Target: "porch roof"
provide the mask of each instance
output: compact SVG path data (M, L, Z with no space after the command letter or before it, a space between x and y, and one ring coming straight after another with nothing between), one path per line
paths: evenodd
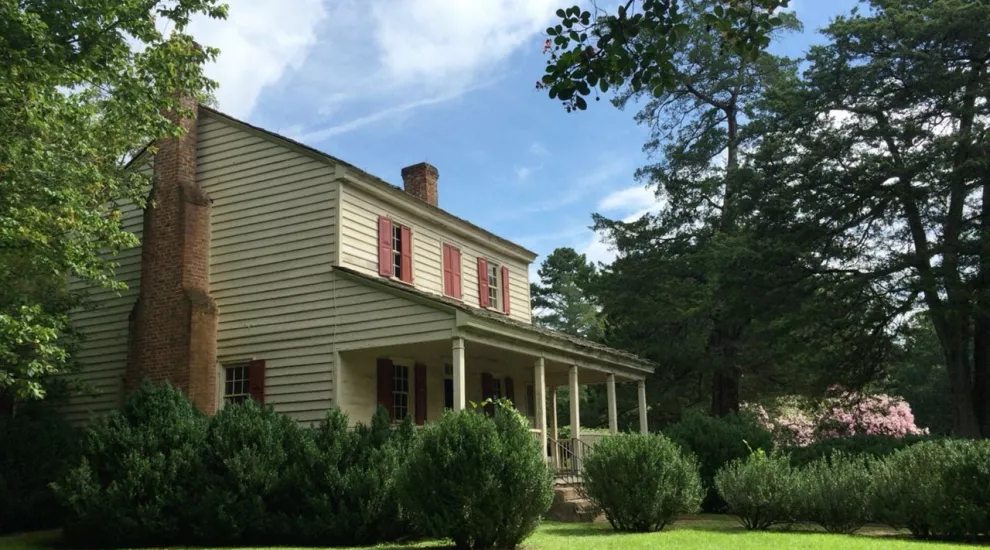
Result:
M442 310L455 312L455 328L468 334L475 333L508 343L515 341L522 344L558 352L573 363L594 368L599 365L619 368L627 372L640 373L637 377L654 372L657 365L634 354L535 325L522 322L501 314L469 306L462 301L425 292L403 283L371 276L342 266L334 266L333 270L359 283L375 287Z

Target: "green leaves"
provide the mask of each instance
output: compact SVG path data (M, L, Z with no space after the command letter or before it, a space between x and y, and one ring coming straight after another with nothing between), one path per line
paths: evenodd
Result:
M568 111L585 109L588 103L580 97L589 95L596 82L607 81L617 85L617 80L630 82L634 93L650 89L656 98L672 88L673 58L677 55L680 41L691 30L680 10L678 0L636 0L619 5L614 14L591 13L576 6L556 10L561 23L547 29L547 35L553 38L553 46L542 83L548 88L551 99L560 99ZM750 2L735 2L731 0L713 0L703 17L711 33L717 33L726 49L753 59L769 45L769 34L786 23L783 19L773 15L775 11L788 5L790 0L754 0ZM647 36L652 42L650 48L643 48L642 36Z
M175 93L208 94L217 85L202 74L202 65L216 56L218 50L198 47L182 29L193 14L202 13L214 17L225 17L226 7L213 0L146 1L142 0L103 0L52 2L20 2L0 0L0 52L4 60L0 69L0 283L0 394L13 393L29 399L44 396L43 380L69 367L73 336L67 321L68 312L82 303L83 293L68 291L68 280L116 290L123 287L114 278L113 255L136 244L138 239L121 228L120 209L129 204L142 205L148 177L125 168L127 161L150 141L179 133L179 129L160 114L177 106ZM166 21L176 30L166 37L154 25Z

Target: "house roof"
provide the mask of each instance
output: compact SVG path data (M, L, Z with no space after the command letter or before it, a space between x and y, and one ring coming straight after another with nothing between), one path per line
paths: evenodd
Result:
M335 164L344 166L359 176L362 180L392 193L399 193L402 200L414 201L419 205L442 216L465 225L502 245L523 255L529 256L529 261L533 260L538 256L535 252L495 234L467 220L454 215L417 197L405 192L403 188L392 184L349 163L305 144L274 132L251 124L201 104L200 109L214 115L225 119L267 137L279 140L323 158L329 160Z
M519 321L503 314L479 308L472 307L459 300L426 292L406 284L379 277L373 277L346 267L334 266L334 270L363 283L381 286L401 294L410 295L437 306L451 308L466 313L472 317L496 322L518 330L524 331L591 352L607 355L622 362L627 363L644 372L653 373L657 365L634 354L543 327Z

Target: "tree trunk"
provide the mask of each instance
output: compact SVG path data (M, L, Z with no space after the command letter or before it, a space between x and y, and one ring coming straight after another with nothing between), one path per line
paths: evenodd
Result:
M741 372L736 364L735 343L740 331L730 323L719 320L721 308L719 304L716 308L716 319L709 342L709 349L715 352L720 359L712 380L711 414L715 417L724 417L740 411L740 399ZM734 97L725 111L727 116L727 156L724 197L716 238L734 233L737 225L737 208L735 203L737 195L735 177L739 166L738 153L738 130L737 111ZM723 292L717 291L715 296L722 296Z

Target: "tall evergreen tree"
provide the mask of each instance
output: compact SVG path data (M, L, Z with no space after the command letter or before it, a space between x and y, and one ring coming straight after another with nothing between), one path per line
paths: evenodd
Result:
M829 43L811 49L804 81L794 88L784 88L775 100L776 122L767 130L758 165L763 176L782 182L781 197L801 213L796 225L828 236L827 245L818 252L829 261L821 266L822 272L843 272L881 291L902 311L924 307L931 322L946 364L952 397L955 434L968 437L990 436L990 175L990 73L990 2L983 0L869 0L865 11L838 18L824 31Z
M545 327L561 332L593 341L600 341L603 335L604 325L601 316L590 291L597 275L596 267L589 263L585 255L577 253L573 248L558 248L545 258L538 271L540 282L531 284L532 306L534 310L534 322Z

